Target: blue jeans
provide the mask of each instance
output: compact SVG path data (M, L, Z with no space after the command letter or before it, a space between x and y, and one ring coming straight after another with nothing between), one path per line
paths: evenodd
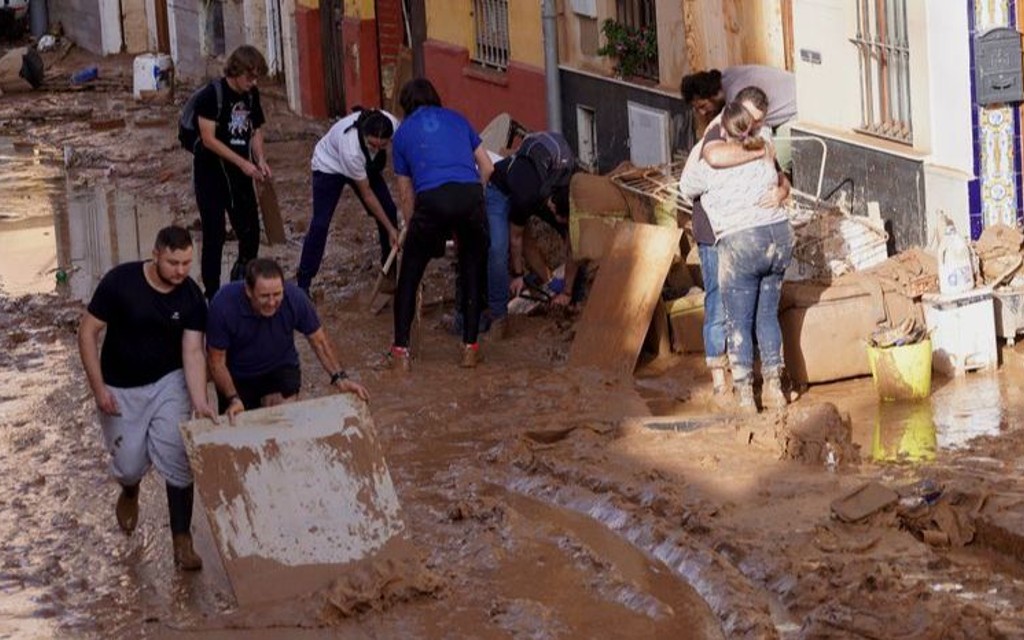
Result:
M780 376L783 365L782 339L778 316L778 309L784 272L791 260L794 238L792 229L787 221L740 231L720 239L718 246L719 260L719 282L728 331L728 351L734 382L750 381L754 359L753 344L755 331L760 355L762 376L769 377Z
M496 187L487 185L485 195L485 202L490 238L487 266L487 303L492 321L507 316L508 310L510 278L509 267L509 222L510 202L509 197Z
M698 244L698 250L705 292L704 301L704 321L702 334L706 360L709 367L718 366L725 366L726 348L726 328L725 315L719 285L718 248L714 245Z
M372 216L354 181L347 176L313 171L312 179L313 216L304 240L297 275L297 283L300 288L308 290L312 280L319 271L324 253L331 221L345 185L351 185L367 213ZM380 203L386 215L393 225L397 226L397 209L386 183L381 175L370 172L367 177L372 191ZM381 253L381 264L385 262L391 250L390 238L385 227L374 218L377 224Z

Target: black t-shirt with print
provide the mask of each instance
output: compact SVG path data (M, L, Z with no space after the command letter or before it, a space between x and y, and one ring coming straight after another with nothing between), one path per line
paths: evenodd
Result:
M250 142L255 131L265 123L265 117L261 105L258 88L254 87L247 93L239 93L232 90L225 78L220 78L223 100L219 114L216 88L211 83L202 89L196 100L195 107L198 116L216 122L216 138L229 146L233 151L246 159L250 159ZM198 152L207 154L211 154L200 145Z
M121 388L137 387L155 382L167 374L182 367L182 338L185 330L204 332L207 318L206 302L198 285L190 278L168 293L162 293L153 288L145 278L143 262L130 262L115 267L102 278L88 306L89 313L107 324L101 352L101 369L105 384Z

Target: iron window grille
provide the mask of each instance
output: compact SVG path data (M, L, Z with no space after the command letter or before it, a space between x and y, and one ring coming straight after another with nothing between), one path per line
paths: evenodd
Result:
M861 124L859 131L906 144L912 143L912 131L908 25L907 21L906 0L857 0L857 15L856 36L850 40L857 47L861 82Z
M473 10L476 37L474 62L483 66L503 71L507 69L510 54L508 16L508 0L474 0Z

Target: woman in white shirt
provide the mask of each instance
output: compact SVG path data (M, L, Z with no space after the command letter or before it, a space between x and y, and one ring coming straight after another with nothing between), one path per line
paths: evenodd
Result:
M312 160L313 216L304 240L297 276L297 285L308 293L311 282L320 268L333 215L345 185L351 185L367 213L376 219L381 249L381 264L385 262L392 246L398 243L397 208L382 174L386 161L386 150L398 125L397 118L383 110L360 110L339 120L317 143Z
M783 207L765 204L764 194L780 185L780 175L775 163L774 153L767 153L765 158L730 167L714 169L701 159L698 171L699 179L681 186L688 197L699 195L717 239L718 278L727 324L727 348L734 381L734 389L741 409L756 412L753 390L754 337L756 336L764 381L762 403L766 407L781 408L787 401L780 385L783 363L781 328L778 319L778 308L784 272L791 259L794 240L793 232ZM737 141L747 149L757 149L769 144L760 134L760 125L741 103L733 102L723 109L722 126L727 140Z

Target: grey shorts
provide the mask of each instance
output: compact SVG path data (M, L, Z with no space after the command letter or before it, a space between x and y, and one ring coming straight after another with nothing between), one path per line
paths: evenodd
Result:
M111 456L110 469L114 478L123 485L136 485L152 465L171 486L185 487L192 483L192 475L179 427L179 425L191 417L191 404L183 371L179 369L168 374L152 384L128 388L108 387L118 403L121 415L113 416L100 413L100 421L105 445Z

